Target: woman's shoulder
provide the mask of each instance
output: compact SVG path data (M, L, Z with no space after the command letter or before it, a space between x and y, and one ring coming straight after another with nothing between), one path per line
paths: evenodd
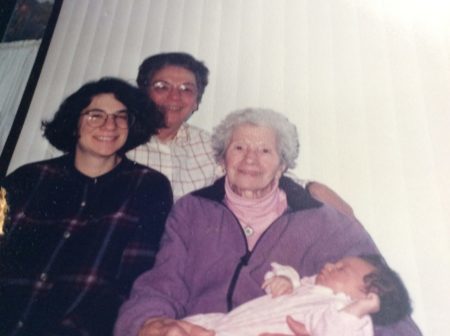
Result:
M318 229L320 228L355 227L361 227L361 224L353 217L343 214L334 208L326 204L320 203L318 202L320 205L295 210L291 209L294 216L303 218L309 223L315 223L312 225Z
M216 215L218 211L222 211L227 208L224 205L223 201L225 194L222 179L219 179L209 186L197 190L182 196L174 203L174 208L177 212L186 213L194 217L200 214L206 213L210 217Z
M124 171L135 174L144 176L144 177L153 179L158 180L164 181L168 180L166 176L160 172L150 167L131 160L125 157L124 156L123 161Z
M139 184L139 189L148 189L148 192L152 193L158 191L156 192L163 193L165 190L168 193L172 194L172 190L171 185L169 179L165 175L158 171L150 167L143 165L125 158L124 159L122 171L127 180L132 181Z
M25 164L17 168L9 174L7 175L6 179L15 176L24 174L26 175L33 174L33 172L38 173L42 171L52 171L64 167L67 163L69 159L66 155L55 158L38 161L33 162Z
M289 176L282 176L279 182L279 186L281 190L283 190L286 195L288 204L292 211L301 211L305 210L321 208L323 204L312 197L308 191L300 184L294 179Z
M194 137L195 138L197 137L203 140L204 141L211 141L211 134L207 131L206 130L191 124L185 123L185 125L184 126L190 137Z
M38 182L38 181L52 185L58 184L59 179L66 174L67 169L63 168L67 165L67 157L61 157L50 159L29 163L19 167L9 174L1 181L1 185L6 189L8 193L25 193L29 192L35 188Z

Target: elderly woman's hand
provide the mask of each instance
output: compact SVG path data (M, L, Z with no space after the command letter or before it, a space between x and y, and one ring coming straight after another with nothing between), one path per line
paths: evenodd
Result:
M213 336L216 334L212 331L185 321L166 318L155 318L147 321L143 326L139 332L139 336Z
M295 336L310 336L305 327L302 323L295 321L292 317L288 316L287 317L286 322L293 333L292 335L268 333L264 333L258 336L290 336L294 335Z

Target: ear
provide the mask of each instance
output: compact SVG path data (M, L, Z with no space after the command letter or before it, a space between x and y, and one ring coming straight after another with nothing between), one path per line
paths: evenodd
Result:
M280 166L277 172L276 176L278 179L281 178L282 175L286 172L287 168L286 164L282 163L280 163Z

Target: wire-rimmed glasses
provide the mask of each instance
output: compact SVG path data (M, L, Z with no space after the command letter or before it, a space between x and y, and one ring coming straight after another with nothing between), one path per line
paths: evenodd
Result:
M133 125L135 121L134 115L130 114L125 110L121 111L111 114L109 114L102 110L96 109L91 109L93 110L88 110L81 113L82 116L86 116L86 118L88 125L94 128L98 128L105 125L109 117L111 117L118 128L126 129Z
M175 86L170 83L167 82L162 80L158 80L150 84L150 89L155 92L159 94L164 94L166 95L175 90L180 94L178 95L184 96L189 98L194 97L196 97L198 93L198 90L195 84L189 83L185 83Z

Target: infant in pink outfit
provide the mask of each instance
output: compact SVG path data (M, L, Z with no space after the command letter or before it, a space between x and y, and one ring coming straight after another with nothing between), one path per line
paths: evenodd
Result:
M303 324L311 336L345 335L364 336L373 335L373 324L387 325L396 322L412 312L408 294L399 276L389 268L381 257L376 255L368 255L357 257L346 257L335 263L327 263L316 276L300 278L298 274L292 267L271 263L272 270L267 273L262 286L268 294L246 303L226 314L220 313L201 314L187 317L186 321L215 331L215 336L254 336L265 332L291 334L285 318L289 315Z

